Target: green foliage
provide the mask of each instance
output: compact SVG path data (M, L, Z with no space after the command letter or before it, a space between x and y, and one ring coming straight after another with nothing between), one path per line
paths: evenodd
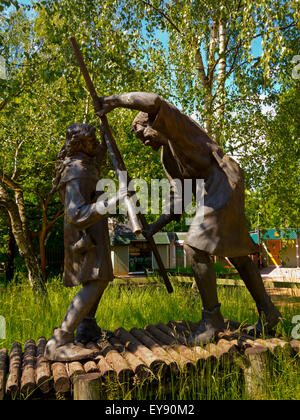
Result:
M244 149L244 154L241 160L247 174L248 191L246 196L249 218L253 229L257 224L257 214L261 212L261 226L265 228L276 227L297 227L299 223L300 194L299 149L300 121L299 104L299 81L294 81L287 90L279 94L274 105L274 115L263 115L257 112L252 119L262 135L256 140L252 138Z
M0 0L0 12L2 12L8 7L14 6L17 9L19 9L19 4L17 0Z

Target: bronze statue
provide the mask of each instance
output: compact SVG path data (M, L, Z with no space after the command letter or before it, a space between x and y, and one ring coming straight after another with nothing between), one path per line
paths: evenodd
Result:
M259 335L263 330L272 329L279 322L281 315L271 301L265 289L259 272L249 255L258 252L258 248L252 240L248 231L244 209L244 178L242 170L232 158L224 154L222 150L195 121L184 114L174 106L152 93L134 92L128 94L99 98L99 117L118 107L140 110L132 125L133 132L143 143L157 151L161 148L162 163L169 180L176 179L205 180L204 211L204 220L202 220L203 211L197 212L185 241L185 250L190 257L195 278L203 303L202 319L199 330L188 340L190 344L201 344L211 340L216 334L224 329L224 320L221 312L217 294L216 277L210 255L227 256L236 268L256 303L259 314L259 320L253 328L253 333ZM170 215L164 214L143 233L149 238L173 220L180 220L181 215L174 214L174 192Z
M68 127L66 143L59 153L55 178L53 182L53 192L58 191L65 208L64 240L65 250L64 285L70 287L82 285L83 287L73 300L60 327L54 330L53 336L47 344L45 355L48 360L57 361L70 361L86 359L93 356L93 352L74 344L74 333L77 328L76 341L85 343L102 338L103 332L96 322L95 315L101 298L109 282L113 280L109 235L107 219L110 209L122 200L127 193L126 189L121 189L116 196L105 203L97 200L103 192L96 190L101 164L107 150L106 145L97 141L94 127L86 124L73 124Z

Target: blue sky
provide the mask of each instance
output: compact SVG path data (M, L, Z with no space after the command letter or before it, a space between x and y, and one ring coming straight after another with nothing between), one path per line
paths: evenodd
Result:
M252 43L252 51L254 58L259 57L262 55L262 44L261 46L262 38L260 37L255 39L254 39Z

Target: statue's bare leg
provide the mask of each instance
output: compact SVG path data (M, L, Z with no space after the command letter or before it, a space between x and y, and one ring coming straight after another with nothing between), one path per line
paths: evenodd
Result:
M203 306L202 315L202 319L198 330L189 338L188 343L191 345L199 345L204 344L212 340L218 332L224 330L225 326L223 317L220 310L220 305L218 301L216 281L216 277L212 261L208 253L195 249L185 244L185 250L191 261L196 283L201 296Z
M256 304L260 318L254 328L254 332L258 335L264 331L271 330L279 322L282 317L281 313L276 309L265 289L262 278L258 269L249 256L245 256L241 257L230 258L231 263L235 266Z
M93 357L93 352L87 349L82 348L74 344L74 332L78 326L89 313L95 310L99 303L99 301L108 283L93 281L85 284L81 291L75 296L60 327L54 331L53 337L48 341L45 352L45 356L50 360L57 361L70 361L86 359Z
M89 312L84 318L77 328L76 337L76 342L81 342L85 344L89 342L97 341L101 339L106 339L112 337L114 334L110 331L104 330L97 324L95 316L101 299L104 291L104 289L101 294Z
M96 314L98 307L104 291L103 291L99 297L96 302L93 306L89 313L87 315L88 318L94 318Z
M97 309L96 304L98 306L100 298L104 291L107 286L107 283L103 283L100 281L92 281L85 284L84 286L74 298L60 327L65 331L73 333L77 327L88 314L93 310Z

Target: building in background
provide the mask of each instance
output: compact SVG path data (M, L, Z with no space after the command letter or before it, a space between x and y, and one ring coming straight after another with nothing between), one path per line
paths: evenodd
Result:
M135 236L127 225L118 225L113 228L110 233L111 249L111 254L114 272L115 276L125 276L150 274L157 268L157 264L147 241L142 235ZM252 238L257 244L259 236L261 241L261 255L257 254L251 256L254 262L259 265L260 259L263 263L261 267L272 267L281 266L294 268L299 267L299 256L298 237L296 229L283 229L281 230L271 229L260 231L260 235L256 232L251 233ZM182 272L190 272L190 262L187 257L183 245L187 233L179 232L159 232L153 237L166 269L171 271ZM59 267L61 272L63 269L63 264L64 252L63 248L54 247L47 247L47 259L50 266ZM231 264L227 259L220 257L214 257L214 261L222 264L225 266Z
M114 274L118 276L122 276L132 274L141 274L152 273L157 268L158 268L150 247L146 239L141 235L135 236L130 229L120 224L110 235L111 243L111 252ZM166 268L170 268L170 242L169 235L163 232L159 232L153 237L163 262Z
M111 241L111 252L114 271L116 276L121 276L151 273L158 268L157 264L154 257L151 249L146 239L141 235L135 236L127 226L123 225L119 225L110 235ZM186 233L172 233L160 232L154 235L154 240L162 260L166 269L171 270L178 268L187 268L190 264L184 250L183 245Z
M262 230L259 232L251 233L251 236L255 243L258 243L258 238L260 237L262 259L265 267L281 266L291 268L300 268L299 253L299 230L290 228L291 229L280 229L278 230L274 229Z

